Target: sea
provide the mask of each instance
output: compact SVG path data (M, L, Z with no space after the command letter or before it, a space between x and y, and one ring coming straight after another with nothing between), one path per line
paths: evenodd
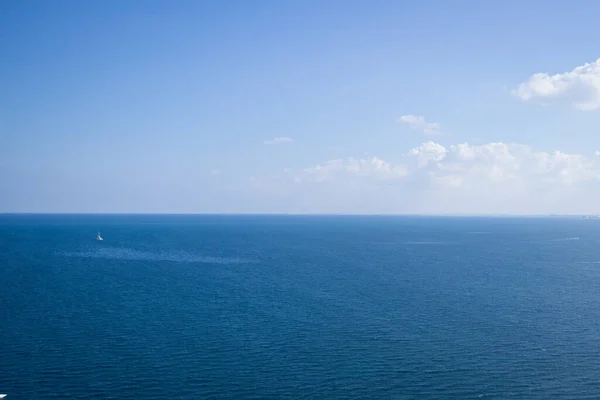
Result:
M600 220L575 217L504 217L197 215L0 215L0 393L8 394L7 400L36 399L570 399L600 399Z

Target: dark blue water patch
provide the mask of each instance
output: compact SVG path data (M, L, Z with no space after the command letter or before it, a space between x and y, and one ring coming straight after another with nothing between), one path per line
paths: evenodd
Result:
M251 399L279 398L374 399L594 399L599 397L600 339L600 225L577 219L512 218L201 216L0 216L0 393L8 393L11 399L57 398L176 399L220 398ZM94 241L99 230L106 241Z

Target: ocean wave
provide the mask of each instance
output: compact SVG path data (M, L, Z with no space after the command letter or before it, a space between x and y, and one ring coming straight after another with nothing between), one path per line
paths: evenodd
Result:
M207 256L181 251L158 251L154 252L137 250L129 248L121 248L107 247L91 251L71 252L60 253L64 256L74 257L108 259L127 260L162 261L189 263L229 264L244 264L257 263L257 260L246 259L238 257Z
M581 238L577 237L568 237L566 238L553 239L550 241L565 241L578 240Z

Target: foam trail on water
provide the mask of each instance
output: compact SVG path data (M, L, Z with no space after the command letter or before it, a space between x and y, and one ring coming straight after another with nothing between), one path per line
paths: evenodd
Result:
M436 241L407 241L403 243L409 245L443 245L452 244L448 242Z
M167 252L159 251L155 252L141 251L129 248L119 248L107 247L92 251L72 252L66 252L61 254L68 257L96 258L105 259L130 260L163 261L167 261L189 263L229 264L240 264L257 263L257 260L244 259L239 257L225 257L205 256L182 251L171 251Z

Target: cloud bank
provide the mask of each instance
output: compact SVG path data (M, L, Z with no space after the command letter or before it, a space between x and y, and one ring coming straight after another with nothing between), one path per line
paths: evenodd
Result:
M596 200L600 194L600 159L593 153L588 156L557 151L538 151L527 145L497 142L478 145L463 143L445 146L432 140L399 155L395 161L387 161L377 157L339 159L331 160L300 170L289 170L285 172L286 181L302 188L306 198L310 194L321 198L315 204L337 203L334 209L322 210L318 212L449 213L523 213L527 214L552 213L596 213L600 208Z
M533 75L526 81L520 84L513 93L524 101L534 102L545 105L556 104L565 104L580 110L587 111L600 109L600 58L594 62L575 67L572 71L551 75L547 73L537 73Z

